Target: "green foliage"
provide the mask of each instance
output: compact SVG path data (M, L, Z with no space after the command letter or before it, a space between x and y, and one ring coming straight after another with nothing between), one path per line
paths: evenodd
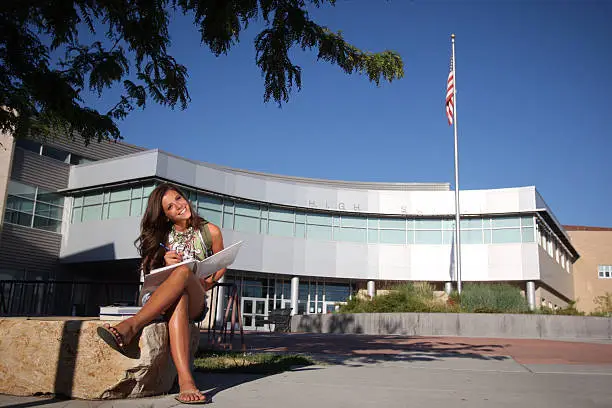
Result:
M566 307L554 309L543 305L538 308L535 313L539 314L556 315L582 316L586 313L579 311L576 307L576 301L570 301Z
M595 304L597 305L595 313L600 316L612 316L612 292L607 292L603 295L595 297Z
M456 311L453 307L445 304L435 297L432 286L426 283L422 284L416 284L409 282L397 286L391 289L387 294L375 296L371 300L359 298L355 296L344 305L340 306L339 313L382 313L405 312L447 312Z
M279 354L263 353L255 354L251 353L235 352L200 351L196 355L194 363L196 371L205 372L230 373L273 374L289 370L297 366L308 366L316 363L310 357L294 354Z
M528 311L528 305L519 288L508 284L493 284L471 283L465 285L460 297L460 306L462 311L473 313L524 313Z
M264 78L264 101L273 100L279 104L287 102L293 88L302 89L301 67L293 64L289 56L291 49L318 50L317 59L337 65L346 73L360 73L378 85L382 79L390 82L404 76L402 59L396 52L386 51L376 54L363 51L348 43L342 35L314 22L306 10L310 6L335 5L335 0L236 0L208 1L204 0L96 1L83 0L47 1L3 0L0 4L0 108L0 130L13 133L18 139L32 135L46 137L60 131L74 138L78 134L86 141L121 138L116 121L124 118L136 108L144 108L150 100L171 108L185 109L190 101L187 85L188 70L168 53L170 38L168 27L172 14L180 13L192 17L195 27L201 33L201 42L216 56L227 53L239 40L241 31L260 17L266 27L255 39L256 62ZM82 93L86 88L101 97L104 90L116 85L123 87L123 94L103 113L85 105Z

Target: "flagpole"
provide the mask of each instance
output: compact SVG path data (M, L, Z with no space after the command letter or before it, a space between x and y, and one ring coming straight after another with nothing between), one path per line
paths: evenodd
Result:
M461 249L460 226L459 188L459 173L458 150L457 121L457 99L456 95L457 91L455 48L455 34L451 34L453 67L453 76L454 80L453 95L454 108L453 111L454 137L454 153L455 187L455 242L456 246L455 269L455 273L457 281L457 290L460 295L462 289L461 266Z

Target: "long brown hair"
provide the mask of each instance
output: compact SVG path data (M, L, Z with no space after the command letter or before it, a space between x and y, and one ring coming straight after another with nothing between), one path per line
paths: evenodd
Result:
M160 243L166 244L168 235L172 227L172 222L168 220L163 210L162 201L163 196L169 191L175 191L183 197L188 203L191 213L188 225L199 230L203 220L193 209L191 204L181 189L174 185L169 183L162 183L155 188L151 193L149 197L146 210L141 222L140 235L135 241L135 245L142 259L142 267L145 275L149 273L151 269L162 267L164 263L163 257L166 250L160 246Z

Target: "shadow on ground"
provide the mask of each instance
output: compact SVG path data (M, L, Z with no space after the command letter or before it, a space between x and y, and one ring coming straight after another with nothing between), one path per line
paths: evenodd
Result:
M248 352L270 352L297 353L311 355L322 362L352 366L361 363L365 364L391 361L402 362L427 362L439 360L446 358L463 358L468 359L501 361L511 359L505 352L505 344L493 344L486 341L471 343L456 341L450 342L443 339L387 335L389 336L373 335L293 333L294 334L266 333L250 333L245 336Z

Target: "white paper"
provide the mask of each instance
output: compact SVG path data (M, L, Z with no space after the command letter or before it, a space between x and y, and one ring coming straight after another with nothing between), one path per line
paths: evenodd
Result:
M217 253L201 261L193 259L186 260L176 264L160 268L155 269L145 276L143 287L159 286L170 274L173 269L181 265L189 265L195 271L196 275L199 279L205 279L219 270L227 267L233 263L241 246L242 241L239 241Z

